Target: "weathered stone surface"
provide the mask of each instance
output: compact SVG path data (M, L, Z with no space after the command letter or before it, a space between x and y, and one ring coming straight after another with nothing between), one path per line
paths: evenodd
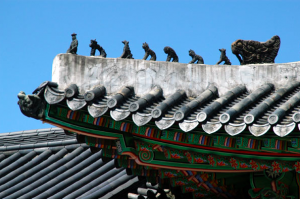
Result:
M300 81L300 62L277 64L260 64L223 66L224 65L198 65L159 61L154 62L152 61L127 59L113 58L106 58L82 56L70 54L59 54L54 58L52 76L52 81L57 82L61 91L71 84L77 84L82 95L87 91L98 85L103 85L107 89L107 93L114 93L124 86L133 86L136 94L140 96L149 92L154 85L158 85L162 87L165 96L175 93L177 89L182 89L186 91L187 95L197 95L204 91L210 85L215 85L218 89L220 95L222 95L227 91L241 84L246 85L248 90L251 92L265 83L273 83L276 88L283 86L288 82L292 80L296 80Z

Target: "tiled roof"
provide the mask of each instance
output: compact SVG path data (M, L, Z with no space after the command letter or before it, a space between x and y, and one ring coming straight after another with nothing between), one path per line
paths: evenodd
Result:
M224 129L226 133L233 136L244 132L248 132L255 136L261 136L272 131L278 136L283 137L298 129L297 125L300 121L300 82L291 82L280 88L274 88L274 84L268 83L263 85L259 88L251 93L248 92L246 86L242 85L236 87L221 96L218 96L218 89L214 86L210 86L197 97L191 97L187 96L185 91L179 89L173 94L164 98L163 91L159 86L155 86L150 92L145 95L140 97L135 95L133 87L124 87L118 92L110 95L105 94L105 87L99 87L80 95L69 91L70 87L60 91L52 87L46 87L44 97L49 104L55 104L59 103L65 99L69 108L74 111L86 108L90 115L96 118L108 113L116 121L127 119L131 117L133 122L138 126L142 126L147 125L150 121L154 121L155 125L162 130L178 126L182 131L187 132L194 130L200 130L210 134L218 132L220 129Z
M39 148L43 147L62 146L73 144L78 144L75 134L65 134L63 129L57 128L53 128L49 129L42 129L23 131L18 132L4 133L0 134L0 151L16 150L27 149Z
M145 180L139 180L137 176L127 175L125 168L116 168L114 159L108 162L102 159L102 150L93 153L86 144L79 144L76 139L76 136L72 134L65 134L63 130L58 128L52 128L48 129L43 129L0 134L0 198L97 198L127 198L127 193L132 191L136 192L137 188L145 184Z

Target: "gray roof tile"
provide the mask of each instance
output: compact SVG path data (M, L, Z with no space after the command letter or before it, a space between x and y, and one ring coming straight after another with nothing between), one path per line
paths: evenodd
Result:
M2 134L0 138L0 198L15 198L19 197L24 198L73 198L85 195L90 198L90 196L105 195L109 192L115 189L118 185L122 185L121 190L132 185L132 183L124 183L133 178L137 179L137 177L127 175L124 169L116 169L114 163L114 159L107 163L102 161L102 150L92 153L86 144L79 144L76 139L75 135L66 135L62 129L56 128L41 129L8 133Z
M164 97L160 95L156 98L151 97L151 91L144 96L141 97L134 95L134 92L126 96L119 93L102 96L87 105L89 114L95 117L99 117L105 114L109 114L116 121L120 121L125 119L132 115L133 121L137 126L147 125L151 121L155 122L156 126L162 130L170 128L177 124L184 132L188 132L198 127L209 134L216 132L223 126L226 133L233 136L238 134L246 130L256 136L261 136L260 132L264 131L266 124L271 128L276 135L283 137L288 135L292 131L300 120L293 119L293 115L296 113L300 114L300 98L298 96L292 96L300 91L300 82L292 81L274 91L274 84L266 83L251 93L248 92L246 87L242 85L236 87L226 93L217 99L217 88L206 90L196 98L192 97L187 97L184 92L178 91L169 96ZM274 94L279 97L272 105L265 107L263 113L257 114L253 116L249 116L252 110L260 106L266 100L273 98ZM50 104L56 104L61 102L51 102L52 97L44 99ZM277 132L279 128L284 129L287 133L282 134ZM45 96L52 93L47 93L49 89L45 89ZM269 117L279 118L275 120L270 120ZM110 100L103 102L104 98L110 98ZM217 128L210 128L213 126ZM72 111L73 109L69 106Z

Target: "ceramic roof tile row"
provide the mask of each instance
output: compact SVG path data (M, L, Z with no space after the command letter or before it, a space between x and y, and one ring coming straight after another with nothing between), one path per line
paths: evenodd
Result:
M183 90L178 90L172 95L164 98L162 89L156 85L150 92L143 96L139 97L134 95L134 89L131 87L125 87L115 94L109 95L102 94L91 100L91 98L87 101L82 96L77 99L75 95L71 98L67 98L63 91L59 91L55 88L47 86L44 94L46 101L50 104L55 104L60 102L65 99L70 109L74 111L82 109L86 107L90 115L94 117L99 117L107 113L116 121L127 119L131 116L134 123L138 126L143 126L153 120L159 129L164 130L177 125L182 131L187 132L194 130L199 131L204 131L209 134L215 133L223 127L228 134L234 136L246 131L250 132L253 136L261 136L268 132L273 130L276 135L283 137L293 132L296 126L300 121L300 93L300 82L291 82L284 86L275 90L273 84L268 83L255 90L251 93L248 92L246 86L238 86L229 91L222 96L218 97L217 87L211 86L195 98L188 97ZM93 90L87 92L95 92Z
M65 134L63 129L57 128L52 128L50 129L44 129L32 130L16 132L8 133L4 133L0 134L0 151L7 150L15 150L32 148L47 147L56 146L60 146L72 144L77 144L76 138L76 134Z
M36 130L1 134L0 139L1 146L0 151L0 198L99 198L108 194L109 198L127 198L119 195L122 190L134 190L143 183L137 177L128 175L123 168L115 168L114 159L107 163L102 161L102 151L92 153L87 145L78 143L75 136L70 134L66 135L62 129L56 128L50 129L42 129ZM15 145L24 146L23 138L32 138L30 143L25 142L25 145L31 144L32 148L22 149L13 149L8 148ZM32 143L39 143L43 147L38 147ZM75 142L64 142L64 139L68 140L72 140ZM6 140L10 140L9 146L6 146ZM57 144L50 147L48 142ZM117 187L119 191L114 191ZM53 137L57 137L56 141Z

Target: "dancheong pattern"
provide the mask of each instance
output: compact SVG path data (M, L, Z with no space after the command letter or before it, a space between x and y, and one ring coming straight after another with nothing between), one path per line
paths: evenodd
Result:
M181 143L192 144L198 146L203 146L228 149L240 149L257 151L263 149L272 151L280 151L288 149L285 141L280 140L260 139L240 137L216 136L204 135L192 133L186 133L174 130L160 130L155 127L149 126L136 126L134 123L126 121L116 121L109 117L105 116L95 118L81 111L72 111L67 108L56 106L56 118L65 118L71 121L104 128L116 130L133 135L142 135L141 139L134 140L132 145L139 160L145 163L151 163L157 159L167 162L174 160L182 161L192 165L197 165L206 169L212 168L216 168L228 170L246 170L261 171L271 169L273 173L278 173L294 171L300 174L300 163L297 161L275 161L251 158L223 156L218 154L204 153L199 150L180 149L175 145L166 144L168 141ZM214 176L204 172L198 172L185 169L176 170L158 168L154 166L139 165L134 158L118 153L115 141L85 135L85 143L96 148L102 148L104 157L116 159L119 166L131 171L132 174L146 177L147 181L154 183L159 183L163 187L165 183L175 187L180 185L182 193L193 193L193 198L203 198L213 196L217 194L224 197L239 195L239 190L235 187L226 185L224 177L217 180ZM291 143L294 148L300 148L298 139L294 138ZM143 139L147 138L160 139L160 143L153 141ZM257 198L256 194L261 193L258 189L253 189L253 193ZM278 187L282 187L282 190L286 190L285 185L279 182ZM224 183L220 183L223 179Z

